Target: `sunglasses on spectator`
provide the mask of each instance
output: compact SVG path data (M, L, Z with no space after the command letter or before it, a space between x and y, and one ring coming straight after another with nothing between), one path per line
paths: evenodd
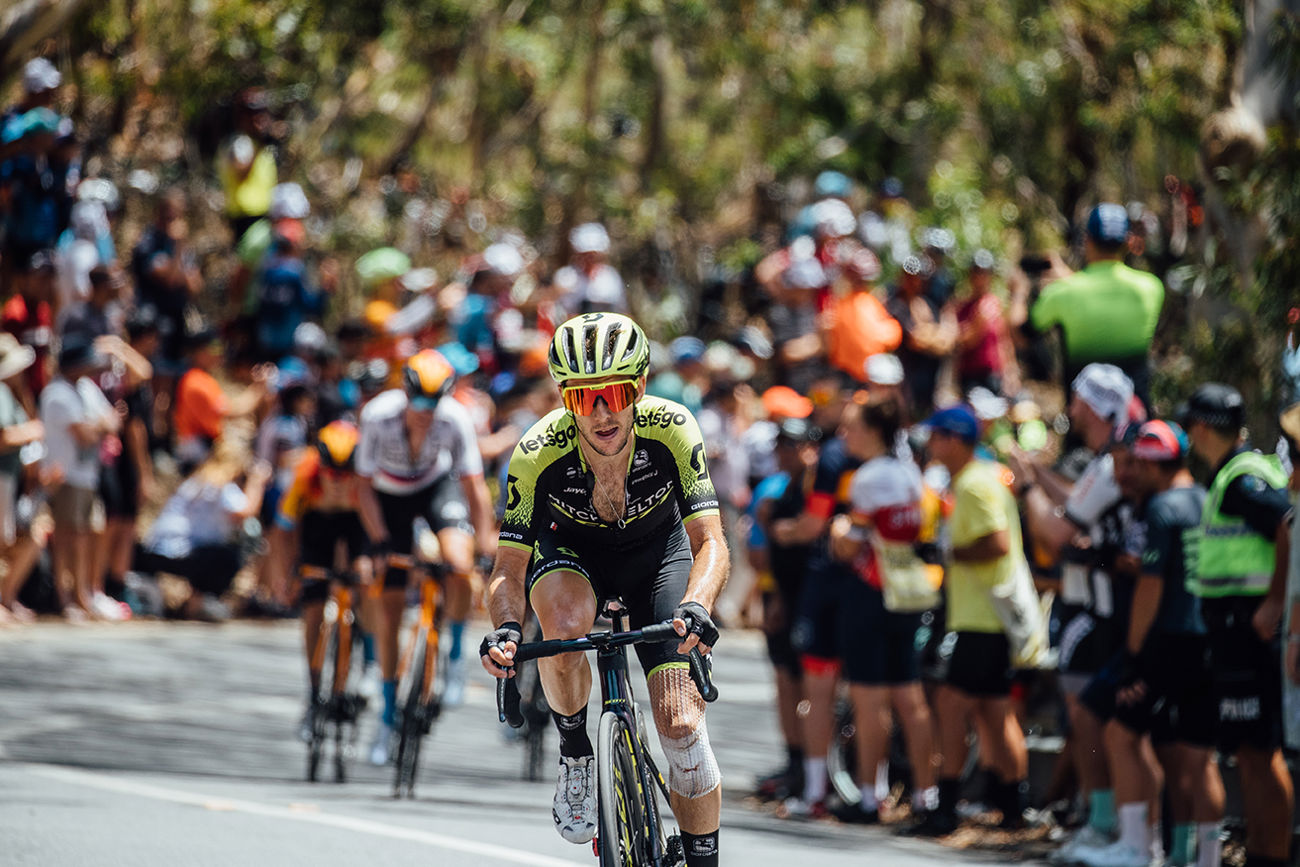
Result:
M637 382L632 379L593 386L578 385L562 388L562 397L565 408L576 415L588 416L594 413L597 401L603 399L611 412L616 413L631 405L635 401L637 393Z

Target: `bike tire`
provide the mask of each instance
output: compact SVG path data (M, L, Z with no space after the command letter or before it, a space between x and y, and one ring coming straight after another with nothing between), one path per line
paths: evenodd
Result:
M410 680L406 694L406 700L401 709L398 747L395 765L394 796L399 797L404 793L409 797L413 797L415 778L418 767L420 744L423 732L425 674L428 660L427 639L424 631L417 631L416 643L413 650Z
M321 626L322 633L321 640L326 642L326 651L323 656L320 681L324 696L318 695L313 700L311 727L312 734L308 749L308 759L307 778L309 782L318 782L320 777L320 765L324 755L328 732L330 710L332 706L330 694L337 665L339 636L337 626L326 621Z
M633 745L633 734L621 717L611 711L601 716L597 748L599 827L601 837L599 847L601 867L638 867L649 864L645 849L645 839L643 791Z

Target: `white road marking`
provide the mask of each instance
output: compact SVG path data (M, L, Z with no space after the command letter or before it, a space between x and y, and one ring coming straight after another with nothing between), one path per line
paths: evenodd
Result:
M394 839L421 843L444 849L496 859L507 864L534 865L538 867L569 867L581 863L441 834L364 819L303 809L303 805L297 804L287 807L238 799L221 798L75 769L50 765L24 764L19 766L35 774L68 783L140 797L194 806L214 811L242 813L264 817L293 820Z

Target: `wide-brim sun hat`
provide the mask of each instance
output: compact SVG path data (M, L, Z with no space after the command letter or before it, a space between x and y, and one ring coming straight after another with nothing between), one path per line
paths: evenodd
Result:
M6 380L27 369L35 360L35 352L32 347L22 344L12 335L7 333L0 333L0 381Z

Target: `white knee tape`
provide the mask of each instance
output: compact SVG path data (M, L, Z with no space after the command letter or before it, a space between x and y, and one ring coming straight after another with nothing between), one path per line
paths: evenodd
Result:
M669 789L687 798L700 797L711 792L721 784L720 770L710 745L706 723L702 718L697 728L683 738L670 738L660 735L660 742L669 763Z

